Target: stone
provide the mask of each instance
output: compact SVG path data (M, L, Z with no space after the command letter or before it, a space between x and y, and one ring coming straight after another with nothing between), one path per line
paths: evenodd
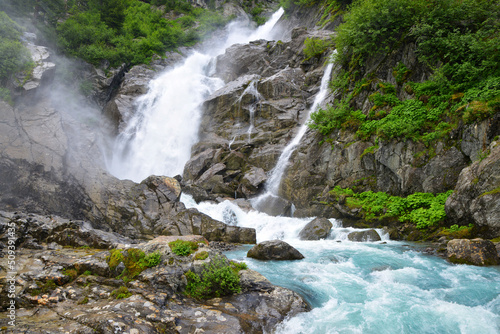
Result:
M455 222L459 222L462 224L473 224L481 227L485 236L489 238L494 238L500 235L500 147L497 142L492 142L489 148L489 153L484 159L475 161L468 167L463 169L460 174L453 193L449 197L445 205L445 210L448 218Z
M379 234L374 229L370 229L370 230L356 232L352 232L348 234L348 238L350 241L361 242L369 242L380 241L381 239Z
M330 232L333 225L328 219L324 218L316 218L308 223L299 233L299 238L302 240L318 240L327 238Z
M265 241L258 244L248 251L247 256L253 258L260 260L297 260L305 258L299 251L287 243L283 241L279 240L272 240L270 241Z
M478 238L473 240L465 239L454 239L449 241L447 245L447 257L450 262L461 264L468 264L480 266L495 265L500 264L500 261L497 250L491 241Z

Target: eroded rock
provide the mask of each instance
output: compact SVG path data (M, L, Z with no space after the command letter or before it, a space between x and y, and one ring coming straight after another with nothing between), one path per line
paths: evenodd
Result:
M479 239L454 239L448 242L447 247L447 257L450 262L461 264L470 264L479 266L492 265L496 265L500 264L498 253L494 245L491 241L478 238Z

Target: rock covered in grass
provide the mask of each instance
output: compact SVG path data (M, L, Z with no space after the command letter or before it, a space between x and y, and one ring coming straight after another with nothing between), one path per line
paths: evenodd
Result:
M258 244L248 251L247 256L253 258L261 260L292 260L303 259L304 257L299 251L287 243L283 241L279 240L273 240L269 241L265 241Z

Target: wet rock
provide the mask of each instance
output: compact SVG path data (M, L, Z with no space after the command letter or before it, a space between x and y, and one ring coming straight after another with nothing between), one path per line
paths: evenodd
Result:
M328 219L324 218L316 218L308 223L299 233L299 238L302 240L314 240L325 239L329 234L333 225Z
M273 240L271 241L265 241L258 244L248 251L247 256L253 258L261 260L292 260L303 259L304 257L300 252L286 242L279 240Z
M274 216L286 216L290 217L291 215L292 203L280 197L269 194L265 194L253 203L253 205L258 211L263 212L269 215Z
M352 232L348 234L348 238L350 241L361 242L365 242L370 241L372 242L381 240L380 235L373 229L369 230L356 232Z
M479 239L454 239L448 242L447 247L447 257L450 262L461 264L470 264L479 266L492 265L496 265L500 264L500 260L495 246L491 241L478 238Z
M497 142L493 142L485 153L490 153L482 160L477 160L468 167L463 169L459 177L453 193L448 199L445 205L445 210L448 217L454 221L463 224L467 224L471 223L482 228L483 230L482 234L489 238L493 238L500 235L500 193L499 189L500 181L500 146Z

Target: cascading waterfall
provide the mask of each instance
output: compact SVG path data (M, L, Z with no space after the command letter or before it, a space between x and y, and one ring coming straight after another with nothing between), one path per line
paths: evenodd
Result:
M262 97L258 91L256 85L256 80L252 80L249 85L245 89L241 95L238 100L238 101L241 106L241 101L245 95L250 95L254 98L248 106L249 112L249 127L247 132L248 136L248 140L250 141L253 130L255 126L254 124L255 120L255 112L260 101Z
M266 183L265 193L252 200L252 205L257 209L263 211L267 205L274 205L275 199L279 197L279 187L283 176L288 166L289 159L297 147L307 130L307 122L311 113L317 110L317 109L326 97L328 92L328 83L330 80L332 69L334 64L330 61L326 67L322 78L319 91L316 95L313 104L306 114L304 122L299 129L296 135L292 140L285 148L281 154L275 167L270 171L269 178Z
M281 7L266 24L253 31L237 22L232 23L228 27L229 34L225 42L217 48L213 48L203 53L195 52L187 58L183 64L164 73L159 77L151 82L148 93L137 101L137 112L127 123L124 130L120 133L116 139L111 160L108 165L109 171L118 178L127 179L139 182L151 175L161 175L174 176L182 173L185 163L189 160L192 146L197 142L199 125L201 118L201 104L207 96L223 86L223 81L217 78L211 77L213 73L213 58L223 53L226 48L236 43L245 43L258 39L272 39L272 29L284 12Z

